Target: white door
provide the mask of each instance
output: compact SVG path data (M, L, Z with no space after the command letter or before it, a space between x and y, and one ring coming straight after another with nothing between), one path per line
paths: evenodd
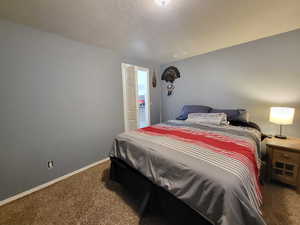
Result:
M126 64L122 64L123 76L123 87L124 103L125 131L133 130L138 128L138 117L137 90L137 74L134 66Z

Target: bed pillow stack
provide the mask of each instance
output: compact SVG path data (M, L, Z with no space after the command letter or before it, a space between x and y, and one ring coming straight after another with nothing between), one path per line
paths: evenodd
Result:
M180 114L176 119L179 120L185 120L187 119L189 114L194 113L224 113L227 115L227 119L229 122L233 121L248 122L249 120L249 113L244 109L215 109L208 106L198 105L184 105Z
M247 110L243 109L212 109L211 108L210 113L225 113L227 116L227 120L230 121L235 121L248 122L249 120L249 114Z
M184 105L180 114L176 119L179 120L185 120L187 119L189 114L194 113L209 113L209 112L212 108L207 106L197 105L185 105L185 107Z

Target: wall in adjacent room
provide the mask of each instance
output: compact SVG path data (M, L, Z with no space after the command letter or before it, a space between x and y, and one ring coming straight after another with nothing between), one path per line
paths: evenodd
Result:
M296 108L296 115L293 125L284 127L284 134L300 137L300 41L300 30L290 32L236 46L197 56L184 60L168 64L161 67L163 69L171 65L177 66L183 76L174 83L176 87L173 96L167 97L165 86L162 90L162 102L163 120L171 119L175 119L183 105L188 104L198 104L207 105L218 108L245 108L249 110L251 120L256 122L262 127L264 132L273 134L279 132L279 125L271 124L268 120L270 106L290 106Z
M1 200L78 169L108 156L114 136L123 131L123 106L121 72L121 63L125 58L111 51L67 39L51 33L43 32L24 26L0 20L0 170L0 200ZM151 90L153 108L151 114L153 124L160 121L160 88ZM54 168L50 170L47 167L47 160L54 160ZM132 64L136 60L129 60ZM141 62L141 66L147 65Z

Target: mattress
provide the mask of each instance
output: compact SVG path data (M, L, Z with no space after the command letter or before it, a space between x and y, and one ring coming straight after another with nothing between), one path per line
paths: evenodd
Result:
M153 182L184 202L214 225L243 225L252 224L261 225L265 224L260 211L262 200L259 182L260 156L260 132L252 128L229 126L219 126L204 124L195 124L182 121L168 121L168 122L120 134L115 139L110 155L121 160L138 171Z

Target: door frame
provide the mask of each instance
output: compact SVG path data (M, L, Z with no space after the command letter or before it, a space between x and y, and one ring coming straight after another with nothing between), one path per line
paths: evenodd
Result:
M147 92L145 102L146 100L147 114L146 113L148 124L149 126L151 123L151 109L150 80L150 69L145 67L138 66L126 63L122 63L121 65L122 75L122 79L123 99L123 107L124 123L124 127L125 131L128 131L129 130L127 120L127 95L125 85L126 87L126 68L129 66L133 66L135 71L136 95L136 102L138 99L138 82L137 71L139 70L148 72L147 73L148 78L147 87ZM137 122L139 123L139 115L138 111L136 116L137 118ZM138 110L138 107L136 107L136 110ZM136 126L139 127L139 124Z
M150 86L150 69L145 67L136 66L135 69L138 70L147 72L147 82L148 80L147 84L146 99L145 98L146 103L146 105L145 103L147 109L146 110L147 112L146 117L147 115L148 126L152 125L151 124L151 103ZM137 91L138 93L138 90Z

